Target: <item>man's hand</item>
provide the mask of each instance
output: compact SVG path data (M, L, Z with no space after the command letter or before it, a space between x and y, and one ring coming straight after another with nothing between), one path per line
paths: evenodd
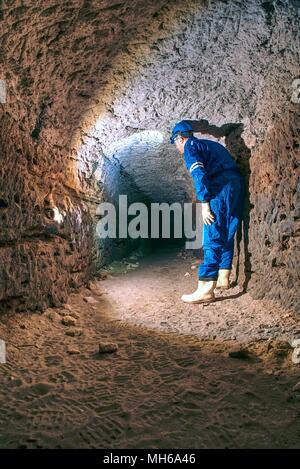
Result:
M210 209L210 205L209 202L203 202L202 205L202 216L204 224L206 224L211 225L215 220L215 218Z

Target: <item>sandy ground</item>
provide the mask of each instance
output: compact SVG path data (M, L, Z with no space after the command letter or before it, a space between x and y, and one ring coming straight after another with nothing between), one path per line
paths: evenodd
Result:
M26 313L2 315L0 323L0 337L7 343L7 363L0 365L0 386L0 448L142 448L300 448L300 365L292 364L289 340L300 335L299 319L292 313L263 301L253 300L236 287L218 296L218 301L208 305L187 305L180 301L181 294L194 291L198 272L190 267L196 260L182 257L171 251L140 260L137 268L125 274L109 275L107 279L92 282L90 287L70 296L69 303L62 308L51 308L41 314ZM115 342L119 349L112 353L97 353L101 342ZM244 348L250 353L247 358L231 358L228 353Z

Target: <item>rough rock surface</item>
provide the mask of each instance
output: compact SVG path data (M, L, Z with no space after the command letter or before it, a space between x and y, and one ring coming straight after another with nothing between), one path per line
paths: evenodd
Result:
M220 139L232 150L249 182L249 194L242 233L237 246L240 279L255 297L270 297L297 309L299 282L299 252L297 248L299 236L299 104L291 101L293 80L299 76L299 1L269 1L254 0L206 1L90 1L72 0L68 3L52 1L3 2L0 13L0 78L7 83L7 101L0 105L0 301L3 306L38 308L64 303L70 290L88 280L111 247L102 245L95 237L96 209L100 200L116 200L119 193L128 194L129 201L188 201L194 196L191 182L168 139L168 133L175 121L185 117L200 121L200 131ZM121 254L127 247L122 242L118 248Z

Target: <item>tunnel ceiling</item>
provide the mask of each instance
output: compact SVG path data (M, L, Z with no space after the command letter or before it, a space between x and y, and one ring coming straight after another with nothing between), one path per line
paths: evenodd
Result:
M287 298L285 281L294 287L297 276L293 248L298 227L298 164L299 106L291 101L292 83L299 74L299 2L294 0L166 1L78 1L6 1L1 2L0 77L7 83L7 102L1 106L1 207L2 232L0 236L3 286L1 292L2 298L27 298L30 284L35 297L42 269L33 259L45 252L44 270L49 273L49 282L32 303L58 302L71 285L76 286L88 278L97 253L92 249L91 232L94 221L95 204L104 197L115 198L120 191L127 191L135 201L142 195L156 201L189 200L193 194L192 185L174 148L169 143L169 132L174 123L183 118L203 120L219 128L230 123L240 125L241 160L247 154L247 160L252 209L249 233L252 262L251 266L253 291L260 295L266 294L265 274L272 276L277 297ZM52 234L60 245L60 255L56 253ZM45 291L50 291L50 300L45 300ZM56 218L64 220L59 227ZM289 275L282 276L283 268Z
M245 124L244 139L248 148L253 148L263 140L266 131L276 125L278 104L283 107L286 101L287 85L297 73L297 65L287 59L293 48L286 47L296 32L291 26L289 14L293 14L293 5L287 2L280 8L274 9L265 2L259 5L255 2L210 2L209 7L205 6L205 2L184 2L168 5L155 14L150 25L130 39L122 53L117 56L108 75L107 84L102 87L98 94L99 103L82 116L78 130L73 140L76 149L76 136L85 132L89 149L95 146L97 155L99 147L111 155L111 146L117 141L123 142L124 152L120 149L113 157L120 158L132 173L138 185L143 187L152 200L180 200L191 187L173 146L169 145L169 131L176 121L184 118L203 119L220 126L229 122ZM159 147L153 138L153 147L143 148L143 144L136 147L137 153L132 155L131 140L125 138L144 131L161 131L163 140ZM270 89L276 98L270 95Z
M89 144L89 155L93 154L90 146L105 150L115 141L142 130L156 130L163 132L164 142L162 153L167 156L160 159L160 174L170 173L170 167L178 168L178 158L168 141L167 133L176 121L186 117L204 119L220 126L229 121L245 124L245 137L249 146L255 146L263 137L265 131L276 123L278 105L285 103L288 84L298 71L298 63L290 59L297 48L295 41L297 24L290 21L295 12L293 2L268 2L251 1L211 2L198 1L154 2L85 2L73 1L66 5L55 2L40 3L27 1L25 6L7 4L2 41L2 54L6 64L3 72L11 83L10 91L14 97L10 103L15 116L21 111L23 126L37 131L43 141L51 146L57 160L62 152L71 164L70 177L74 178L72 162L78 158L83 137ZM144 165L150 164L149 174L157 175L155 160L149 155Z

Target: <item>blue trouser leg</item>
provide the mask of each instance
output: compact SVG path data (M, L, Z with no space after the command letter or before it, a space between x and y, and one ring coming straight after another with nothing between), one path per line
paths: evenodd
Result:
M204 262L199 266L198 275L200 280L217 280L219 269L231 269L233 256L234 244L234 237L241 218L244 199L244 185L242 177L234 173L229 175L221 175L219 179L214 182L215 196L210 202L210 206L216 220L210 225L203 225L203 240Z
M242 217L243 206L244 202L245 190L245 186L244 181L242 177L234 177L226 187L224 191L225 200L225 204L227 208L226 218L227 220L227 238L225 241L222 252L220 265L219 266L220 269L231 269L234 251L234 237Z
M199 280L217 280L219 267L221 260L225 241L227 233L226 226L226 220L225 216L226 212L223 205L221 194L219 194L214 198L210 200L210 207L215 217L215 221L210 225L203 225L203 243L204 261L199 267Z
M234 250L234 240L231 241L233 242L227 243L227 246L222 250L221 259L219 266L219 269L229 269L229 271L232 267L232 265Z

